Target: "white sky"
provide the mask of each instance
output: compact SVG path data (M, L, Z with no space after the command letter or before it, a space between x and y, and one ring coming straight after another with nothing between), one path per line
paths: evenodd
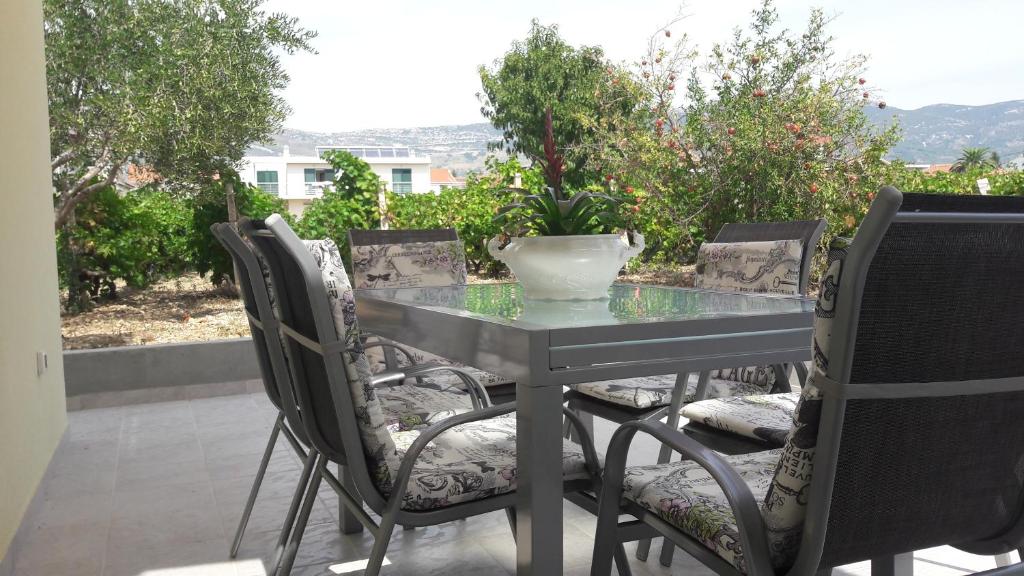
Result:
M269 0L266 9L296 15L304 26L317 30L316 55L283 56L291 82L284 95L293 109L287 127L327 132L374 128L395 128L483 122L475 94L480 89L477 66L491 63L506 52L513 40L525 37L532 18L559 25L563 37L575 45L600 45L613 61L634 61L643 54L649 35L681 9L689 17L674 27L705 53L714 42L727 42L735 26L745 26L758 0L690 0L683 6L676 0L518 0L500 3L483 0L404 0L357 2L333 0ZM796 30L804 28L810 7L819 6L836 18L830 28L840 55L862 53L869 55L868 78L888 103L899 108L915 108L933 103L983 104L1024 98L1024 0L777 0L781 25Z

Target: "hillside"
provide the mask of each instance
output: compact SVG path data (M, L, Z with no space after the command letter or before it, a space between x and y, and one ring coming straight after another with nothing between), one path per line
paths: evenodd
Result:
M889 154L890 158L903 160L909 163L942 163L955 161L964 147L981 146L993 149L1006 161L1024 154L1024 99L979 106L964 106L948 104L936 104L912 110L904 110L890 106L884 110L869 106L867 113L871 121L879 125L887 125L897 119L902 127L903 139ZM500 139L500 133L487 123L398 129L371 129L348 132L323 133L286 129L270 145L253 147L249 152L255 155L280 154L283 146L288 145L292 154L313 154L315 145L343 144L366 145L405 145L431 156L433 165L452 168L460 175L471 169L481 169L487 153L487 143Z

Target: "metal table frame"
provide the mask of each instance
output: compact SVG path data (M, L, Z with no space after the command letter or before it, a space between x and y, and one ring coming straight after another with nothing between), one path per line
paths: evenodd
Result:
M517 510L517 575L553 575L562 574L562 385L631 377L691 373L713 369L810 360L813 312L773 313L562 328L466 313L450 308L405 302L385 296L390 291L358 290L357 311L363 330L512 379L516 382L518 471Z

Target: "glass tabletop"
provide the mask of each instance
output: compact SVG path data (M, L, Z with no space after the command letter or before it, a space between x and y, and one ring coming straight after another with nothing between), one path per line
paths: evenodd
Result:
M809 298L756 294L729 293L695 289L647 285L617 284L610 287L608 299L585 301L557 301L524 299L519 283L497 283L460 286L357 290L357 298L370 298L434 309L458 315L469 316L489 321L510 324L524 323L549 329L762 315L797 314L814 312L814 300Z

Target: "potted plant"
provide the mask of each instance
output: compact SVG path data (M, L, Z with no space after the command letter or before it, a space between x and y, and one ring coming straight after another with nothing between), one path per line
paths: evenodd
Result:
M644 247L642 234L626 231L624 213L631 208L625 198L587 191L566 192L563 188L564 159L556 150L553 133L552 112L550 106L545 113L544 159L537 159L542 165L547 186L541 194L535 194L519 189L513 190L520 196L517 200L499 209L495 219L502 227L505 233L488 241L488 250L494 258L508 265L522 285L525 298L555 300L588 300L605 298L620 269L632 258L640 254Z

